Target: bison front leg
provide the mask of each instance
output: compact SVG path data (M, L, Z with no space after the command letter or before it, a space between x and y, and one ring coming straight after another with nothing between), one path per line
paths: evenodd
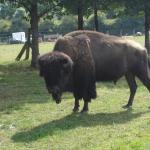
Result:
M79 110L80 105L79 104L79 99L75 99L74 108L73 107L73 112L78 112Z
M125 76L130 89L130 95L127 105L123 106L123 108L130 108L128 107L132 106L134 98L136 92L137 86L135 79L135 76L131 74L128 74Z
M89 101L85 100L84 101L84 105L82 110L81 113L88 112L89 109L88 106Z

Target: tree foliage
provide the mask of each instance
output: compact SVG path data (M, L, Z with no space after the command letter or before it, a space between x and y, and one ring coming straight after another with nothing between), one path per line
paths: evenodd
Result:
M147 48L149 55L150 53L150 38L149 34L150 26L150 1L148 0L142 0L144 1L138 0L131 0L133 1L127 0L125 1L121 0L122 2L123 4L124 2L125 8L125 12L126 14L135 15L133 16L143 13L145 17L145 47Z
M31 65L32 67L36 67L36 61L37 57L39 54L38 37L38 25L40 18L45 17L43 16L48 16L53 17L54 14L56 14L58 7L58 1L56 0L25 0L1 0L1 2L5 3L9 3L17 7L22 7L26 10L27 18L29 19L31 27L32 41L31 45L32 49L32 58Z

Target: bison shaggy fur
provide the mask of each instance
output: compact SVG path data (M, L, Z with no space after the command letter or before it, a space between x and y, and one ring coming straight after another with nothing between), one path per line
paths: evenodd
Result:
M124 107L125 108L132 106L134 96L136 92L137 86L136 82L135 77L138 77L147 88L150 91L150 83L148 63L148 57L146 49L136 42L115 36L112 36L97 32L93 31L74 31L57 40L57 41L54 47L53 52L45 54L39 57L39 62L40 74L45 80L48 91L52 94L53 98L57 103L61 103L61 96L63 92L68 91L73 92L75 98L74 111L78 111L79 107L79 100L82 99L84 100L84 104L82 112L88 111L88 104L92 99L96 98L96 81L113 81L115 84L120 77L125 76L130 89L130 96L128 102Z

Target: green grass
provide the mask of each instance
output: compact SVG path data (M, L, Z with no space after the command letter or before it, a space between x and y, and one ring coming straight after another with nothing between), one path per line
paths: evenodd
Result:
M138 80L138 88L134 102L133 109L127 110L122 109L122 105L126 104L129 96L129 89L123 78L118 82L116 86L111 83L101 83L97 84L97 91L98 95L97 99L92 101L89 113L85 114L76 113L72 113L72 109L74 101L72 94L64 94L62 102L60 105L56 105L52 100L50 95L46 92L44 81L38 75L38 71L34 70L30 68L30 62L28 61L15 62L14 59L22 46L23 45L1 45L0 48L0 150L75 150L149 150L150 146L150 109L148 108L150 105L150 100L149 93L143 85ZM52 49L53 44L45 43L40 45L40 52L43 53ZM81 107L82 109L83 102L81 102Z

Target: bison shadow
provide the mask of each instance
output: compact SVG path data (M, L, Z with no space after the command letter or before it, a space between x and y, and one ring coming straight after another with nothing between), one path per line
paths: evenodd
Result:
M58 133L60 131L64 131L80 127L85 127L100 126L98 125L105 126L114 124L123 124L137 118L146 113L149 113L150 111L141 112L137 113L132 113L132 110L127 110L125 111L118 112L112 113L107 113L89 114L82 114L78 113L74 114L71 114L63 118L56 120L43 124L42 124L27 131L17 133L14 135L13 135L11 139L15 142L31 142L42 138L46 136L51 136Z

